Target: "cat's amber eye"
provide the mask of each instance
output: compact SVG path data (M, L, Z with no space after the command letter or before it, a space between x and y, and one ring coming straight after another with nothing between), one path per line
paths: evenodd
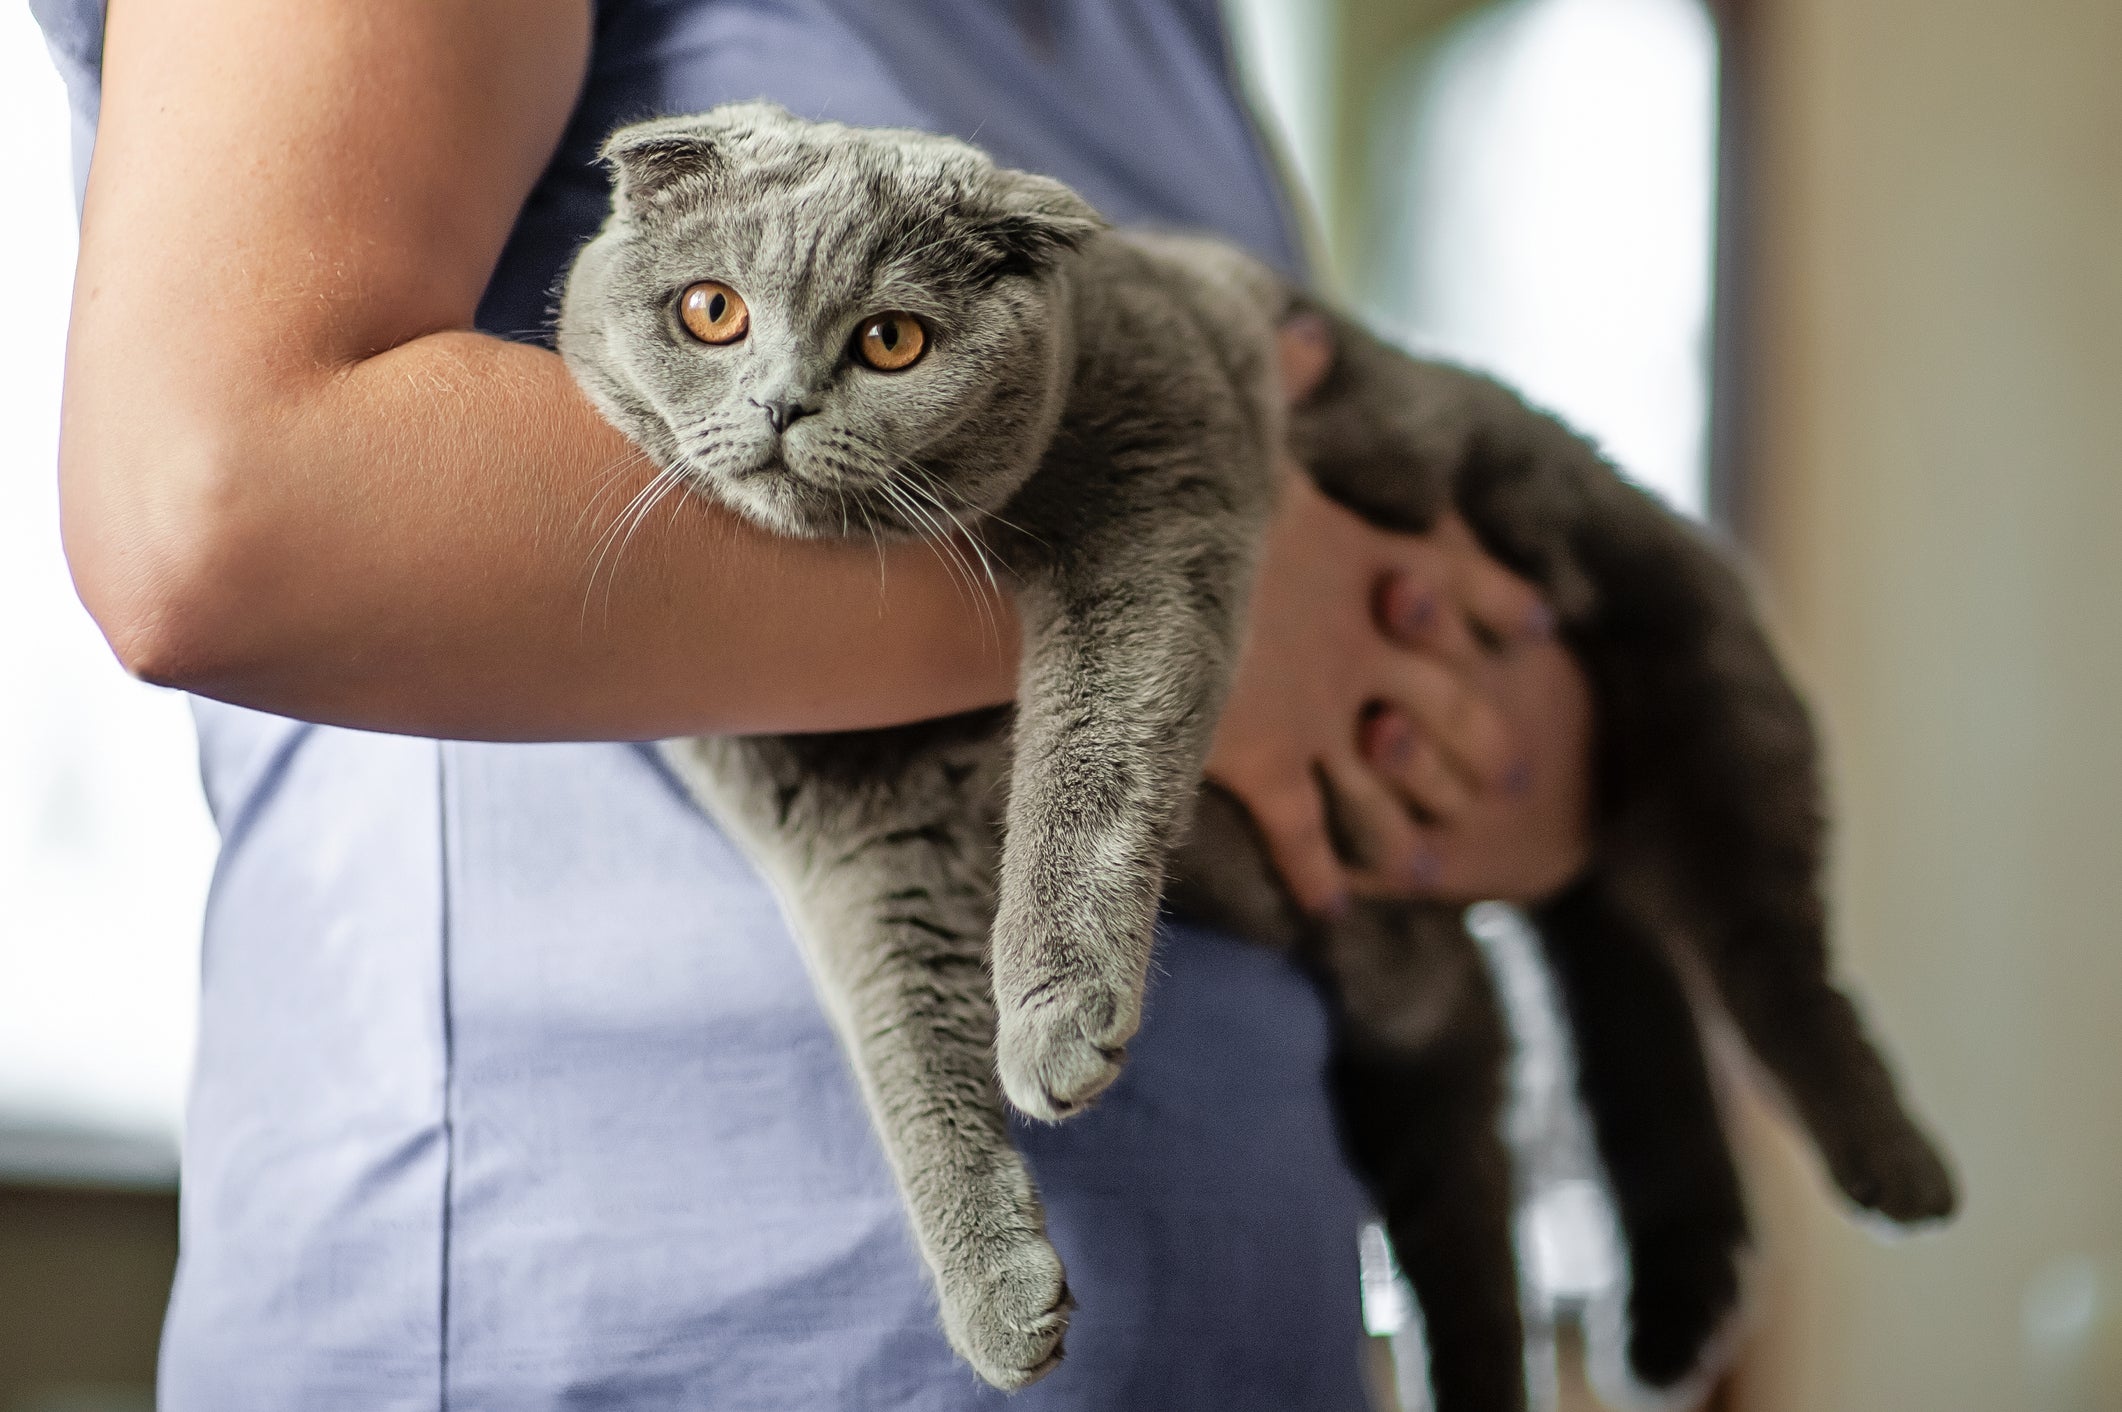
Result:
M691 285L684 290L680 303L680 318L686 328L695 338L710 344L728 344L743 338L748 331L749 315L745 301L734 289L718 281L703 281Z
M911 313L888 312L875 316L864 323L857 332L854 349L865 364L882 371L897 371L907 368L922 356L927 344L926 329Z

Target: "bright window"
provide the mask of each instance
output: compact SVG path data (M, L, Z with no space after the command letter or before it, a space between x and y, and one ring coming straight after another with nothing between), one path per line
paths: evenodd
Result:
M1335 122L1336 107L1372 101L1336 89L1350 56L1336 54L1329 8L1294 0L1233 0L1234 27L1250 81L1308 196L1321 198L1336 131L1367 135L1368 172L1355 199L1333 199L1328 216L1361 229L1362 240L1335 245L1366 250L1362 268L1339 272L1374 323L1417 348L1495 373L1603 444L1624 470L1692 514L1705 506L1710 323L1714 250L1717 53L1715 29L1700 0L1500 0L1399 56L1392 80L1360 120Z
M0 1176L169 1181L190 1053L201 915L214 840L197 781L191 727L182 697L134 683L122 672L72 592L59 544L55 475L60 378L75 242L66 97L27 9L0 7L0 165L9 188L0 233L0 267L10 271L7 336L0 340L0 603L0 897Z
M1705 511L1717 145L1717 35L1700 0L1497 0L1386 59L1389 80L1375 96L1343 87L1377 55L1351 55L1328 26L1353 9L1298 0L1230 0L1241 62L1306 198L1327 207L1329 247L1365 253L1338 281L1377 327L1414 348L1494 373L1599 442L1624 471L1692 515ZM1519 1251L1534 1301L1528 1332L1534 1369L1553 1369L1547 1346L1554 1326L1614 1297L1625 1264L1583 1113L1575 1100L1569 1040L1530 930L1514 911L1478 907L1471 926L1491 964L1517 1040L1508 1128L1520 1165ZM1374 1333L1392 1334L1401 1407L1412 1412L1428 1407L1419 1312L1375 1229L1362 1242L1366 1320ZM1360 191L1333 191L1336 133L1363 141L1368 165Z

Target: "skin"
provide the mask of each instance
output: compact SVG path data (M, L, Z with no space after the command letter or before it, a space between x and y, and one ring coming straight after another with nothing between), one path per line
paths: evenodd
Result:
M864 729L1006 701L1015 688L1016 621L1006 596L975 603L931 550L775 540L715 507L685 499L614 535L623 507L650 476L637 452L591 409L553 353L471 332L473 312L520 205L552 153L582 80L591 29L583 0L113 0L99 138L85 206L65 383L61 453L62 529L78 591L128 670L145 679L276 713L366 729L489 740L646 739L686 734ZM1588 701L1580 672L1547 633L1536 594L1481 554L1461 526L1416 539L1373 530L1292 475L1269 540L1250 634L1208 770L1252 808L1292 889L1307 906L1331 910L1356 892L1533 898L1581 866ZM1330 848L1318 779L1332 778L1372 845L1354 868ZM1325 366L1315 329L1285 333L1282 365L1294 396Z

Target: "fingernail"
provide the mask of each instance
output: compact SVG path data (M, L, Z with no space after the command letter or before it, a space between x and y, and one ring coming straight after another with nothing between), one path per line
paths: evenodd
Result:
M1502 782L1505 791L1514 796L1521 796L1529 791L1532 779L1532 771L1529 761L1519 760L1511 765L1505 773Z
M1416 742L1412 724L1397 711L1383 711L1368 724L1367 753L1375 763L1389 770L1402 770L1411 762Z
M1412 637L1427 632L1435 621L1438 611L1438 603L1435 593L1422 592L1409 599L1403 592L1397 605L1396 630L1401 636Z

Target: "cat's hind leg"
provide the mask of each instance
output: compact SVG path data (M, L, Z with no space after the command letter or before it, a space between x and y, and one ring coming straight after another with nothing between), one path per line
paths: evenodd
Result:
M1957 1197L1948 1164L1910 1113L1852 1001L1833 982L1821 885L1824 850L1817 744L1804 708L1727 571L1703 558L1692 577L1706 588L1671 614L1698 624L1683 650L1618 639L1604 669L1628 676L1605 692L1614 744L1632 758L1610 761L1610 776L1644 780L1641 802L1614 831L1615 878L1643 888L1645 915L1663 914L1689 946L1716 998L1813 1138L1834 1181L1854 1203L1904 1224L1940 1219L1952 1213ZM1644 622L1655 585L1630 583L1615 616ZM1622 575L1611 571L1603 579L1610 595L1622 596Z
M847 1054L906 1205L916 1243L936 1282L942 1324L951 1344L986 1382L1006 1391L1027 1385L1059 1365L1072 1302L1029 1172L1012 1143L994 1068L995 1009L985 960L993 900L992 796L999 748L975 732L956 738L942 725L898 732L895 749L849 736L686 742L666 752L775 885L822 1002Z
M1720 1335L1738 1311L1748 1226L1739 1177L1726 1139L1689 999L1659 939L1645 932L1608 897L1596 872L1538 910L1534 921L1572 1033L1578 1084L1611 1192L1629 1262L1625 1357L1635 1378L1652 1389L1671 1390L1702 1376L1716 1359ZM1621 1350L1595 1348L1609 1359Z
M1331 928L1324 949L1344 1016L1331 1081L1351 1162L1368 1186L1422 1312L1433 1405L1440 1412L1521 1412L1527 1405L1525 1336L1513 1230L1514 1169L1503 1131L1510 1043L1499 1001L1454 908L1365 906Z
M1743 916L1731 935L1702 946L1725 1009L1810 1134L1834 1182L1854 1204L1904 1226L1946 1219L1957 1208L1956 1184L1943 1156L1905 1107L1887 1064L1871 1041L1855 1003L1829 980L1817 924L1754 929Z

